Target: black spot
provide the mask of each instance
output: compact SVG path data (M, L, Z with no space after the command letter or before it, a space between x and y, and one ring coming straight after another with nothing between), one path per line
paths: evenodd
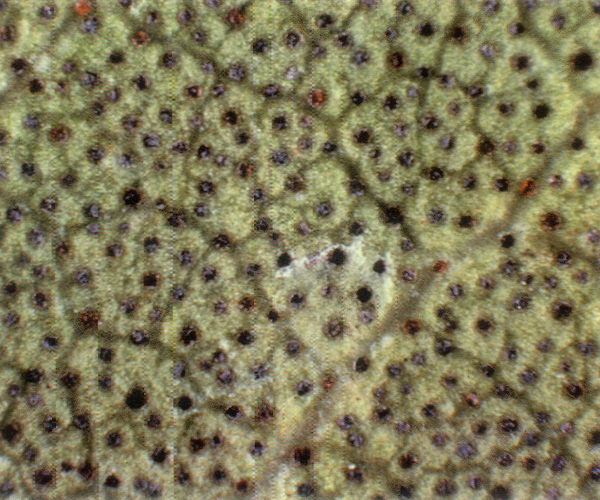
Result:
M235 419L241 416L242 412L240 407L236 405L231 405L225 409L225 414L228 418Z
M375 262L373 266L373 271L379 274L383 274L386 270L386 266L385 261L384 261L380 259Z
M363 303L365 303L371 300L373 293L371 289L365 286L360 288L356 291L356 296L359 301Z
M137 387L133 387L127 394L124 401L126 406L131 409L136 410L140 409L147 404L147 395L143 388Z
M176 407L184 411L188 410L192 407L193 403L192 399L188 396L186 395L182 395L176 399L175 404Z
M434 166L429 169L428 175L431 181L437 181L443 178L444 178L444 171L441 167L435 166Z
M38 485L43 486L47 486L51 484L54 480L54 474L51 470L45 469L37 469L33 474L33 481Z
M547 104L543 103L538 105L533 108L532 112L535 118L539 119L543 119L550 115L551 109Z
M365 94L359 91L357 91L351 95L351 99L352 103L358 106L362 104L365 100L366 99Z
M281 268L289 266L291 264L292 258L289 253L285 252L281 254L280 254L277 260L277 266Z
M296 393L300 396L303 396L311 392L314 386L311 382L304 380L298 383L295 388Z
M584 71L588 70L593 66L594 62L592 55L586 51L582 51L572 56L571 61L572 68L576 71Z
M562 320L567 318L572 314L573 308L571 304L563 300L555 302L552 306L552 312L554 319L558 320Z
M332 264L339 266L343 265L346 261L347 257L346 253L340 248L336 248L329 254L328 259L328 261Z
M357 221L353 221L349 226L348 230L350 234L354 236L357 236L361 235L364 231L364 227L361 223Z
M44 372L36 368L26 369L21 375L24 382L32 384L38 384L44 376Z
M369 359L365 357L359 357L361 358L357 358L354 362L354 370L357 372L362 373L368 370L370 363Z
M435 29L431 23L427 22L424 22L419 28L419 34L424 37L428 37L432 36L435 32Z
M334 22L333 17L329 14L325 13L320 15L316 17L315 21L315 25L319 28L324 29L330 26Z
M255 39L252 44L252 51L256 54L265 54L269 48L269 41L263 38L258 38L260 39Z
M125 191L122 198L125 205L133 207L137 206L141 201L141 194L135 189L130 188Z
M388 224L396 225L401 224L404 220L404 215L401 209L397 206L383 206L382 209L384 222Z

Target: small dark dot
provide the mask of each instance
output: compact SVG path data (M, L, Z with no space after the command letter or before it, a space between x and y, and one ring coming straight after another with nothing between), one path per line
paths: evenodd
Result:
M241 416L242 412L240 407L236 405L232 405L232 406L227 407L225 411L225 414L228 418L235 419Z
M137 206L141 201L141 194L137 190L129 188L125 191L123 195L123 201L125 205L133 207Z
M394 206L383 206L382 208L384 221L385 223L395 225L401 224L404 220L404 215L400 207Z
M386 269L386 265L385 261L380 259L375 262L373 266L373 271L379 274L385 273Z
M370 365L370 362L368 358L364 357L360 357L355 360L354 365L354 370L357 372L362 373L367 371Z
M511 433L519 431L519 424L517 420L512 418L503 418L498 423L498 429L503 432L507 433Z
M593 66L594 62L592 55L586 51L582 51L572 56L571 61L572 68L576 71L584 71L588 70Z
M312 391L314 386L311 382L304 380L298 383L295 388L295 392L300 396L304 396Z
M432 24L428 22L424 22L419 28L419 34L424 37L428 37L432 36L435 32L435 30Z
M494 186L497 191L502 192L506 192L509 188L510 184L508 180L505 178L496 178L494 182Z
M280 268L289 266L292 262L292 258L289 253L285 252L281 254L280 254L277 260L277 264Z
M567 318L572 314L573 308L571 304L563 300L555 302L552 306L552 312L554 319L558 320L562 320Z
M186 411L190 409L193 405L193 401L190 397L186 395L182 395L176 399L175 404L176 407L184 411Z
M134 410L138 410L145 406L147 402L147 394L142 388L138 387L133 387L127 394L124 401L127 407Z
M54 473L47 469L37 469L33 474L33 481L37 484L41 486L47 486L51 484L54 480Z
M347 257L346 253L340 248L336 248L329 254L328 259L328 261L332 264L339 266L343 265L346 261Z
M364 227L360 222L356 221L353 221L349 226L348 230L351 235L356 236L362 235L364 231Z
M388 60L388 61L391 66L391 67L396 69L400 68L404 65L405 59L405 57L403 53L397 51L389 55Z
M550 113L551 109L548 105L543 103L538 105L534 107L532 111L535 118L539 119L543 119L547 117Z
M487 138L482 138L479 143L478 145L478 149L479 153L484 155L488 155L494 152L495 150L495 144L491 139Z
M574 382L565 386L565 390L568 396L573 399L577 399L582 396L585 392L585 390L582 384L578 382Z
M104 486L108 488L115 489L119 487L120 485L120 480L115 474L111 474L105 479Z
M371 289L365 286L360 288L356 291L356 296L359 301L363 303L365 303L371 300L373 293Z
M426 404L426 405L422 407L421 412L423 416L428 417L433 417L437 415L437 409L435 405L431 404Z
M387 110L393 110L397 109L398 105L398 99L396 96L390 95L384 99L383 107Z
M508 487L501 485L496 485L491 489L490 494L493 500L511 500L512 496Z
M332 16L329 14L324 13L316 17L315 21L315 25L319 28L324 29L328 27L333 24L334 21Z
M358 106L360 105L364 102L366 98L365 94L359 91L356 92L351 95L351 99L352 103Z
M510 24L508 29L510 34L514 36L521 35L525 30L525 26L520 22L517 21Z

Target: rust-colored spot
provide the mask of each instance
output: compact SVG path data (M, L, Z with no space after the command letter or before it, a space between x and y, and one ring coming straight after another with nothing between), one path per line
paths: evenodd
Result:
M226 19L229 24L233 26L239 26L244 22L245 18L244 14L242 9L238 7L234 7L227 12Z
M255 170L255 166L254 165L250 163L243 162L238 165L237 170L237 174L242 178L246 178L253 174Z
M481 402L479 396L474 392L469 392L469 393L465 395L464 400L467 405L471 407L479 407L479 406Z
M143 30L139 30L133 35L131 40L134 45L138 47L142 47L144 46L149 42L150 38L148 34L144 31Z
M69 245L65 242L60 242L55 248L55 252L57 256L61 257L66 255L69 253L70 249Z
M59 125L52 128L49 133L49 139L51 142L60 143L65 142L69 137L69 131L64 125Z
M403 323L403 328L406 333L411 335L415 335L419 332L421 328L421 324L419 320L415 319L408 319Z
M308 102L311 106L315 107L319 107L324 104L326 99L326 95L324 91L320 89L315 89L310 92L308 96Z
M244 297L240 300L239 305L241 310L247 312L248 312L255 308L256 304L254 297L247 296L249 297Z
M88 0L79 0L75 5L74 7L76 12L79 16L84 16L88 14L91 10L92 8L91 2Z
M527 196L533 196L536 194L537 190L537 184L535 180L530 178L526 178L522 183L520 187L520 191L522 195Z
M100 316L99 312L90 308L87 308L79 313L79 319L83 328L87 330L90 329L97 329L100 321Z
M562 219L559 213L555 212L548 212L542 216L540 220L541 225L544 230L549 231L555 231L560 227L562 223Z
M445 272L447 268L448 264L448 262L446 261L440 260L435 263L433 267L433 271L440 274Z
M334 376L330 374L325 375L325 376L322 381L322 386L325 391L330 391L334 386L336 382L336 380Z
M234 486L236 493L244 495L245 494L249 492L251 488L251 485L248 480L244 479L239 479L234 485Z

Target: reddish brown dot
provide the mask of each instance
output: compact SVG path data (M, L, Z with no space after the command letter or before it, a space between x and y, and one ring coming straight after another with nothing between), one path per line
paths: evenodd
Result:
M326 374L322 381L322 386L325 391L330 391L334 386L336 382L336 378L332 375L330 374Z
M308 96L308 102L311 106L315 107L319 107L324 104L326 99L326 95L324 91L319 89L315 89L310 92Z
M481 401L477 393L473 392L469 392L469 393L465 395L464 400L467 405L471 407L479 407Z
M62 125L59 125L52 128L49 133L49 141L56 143L61 143L66 141L69 137L69 133L68 128Z
M246 494L250 489L250 483L245 479L239 479L234 485L235 491L240 494Z
M520 191L522 195L530 197L535 195L537 191L537 184L535 180L531 178L526 178L522 183L520 187Z
M421 329L421 324L419 320L415 319L408 319L404 322L403 327L404 331L408 334L412 335L416 335Z
M228 23L232 26L238 26L243 23L245 18L244 13L242 9L237 7L234 7L227 12L226 19Z
M440 274L444 273L447 269L448 263L447 261L439 260L434 264L433 269L434 272Z
M91 10L92 6L89 0L78 0L75 5L74 8L76 12L79 16L84 16L88 14Z
M139 30L132 36L131 40L134 46L141 47L146 46L150 39L150 38L148 34L144 31L143 30Z
M84 329L88 330L89 329L97 329L99 324L100 318L100 314L96 311L92 309L88 308L79 313L79 319Z

